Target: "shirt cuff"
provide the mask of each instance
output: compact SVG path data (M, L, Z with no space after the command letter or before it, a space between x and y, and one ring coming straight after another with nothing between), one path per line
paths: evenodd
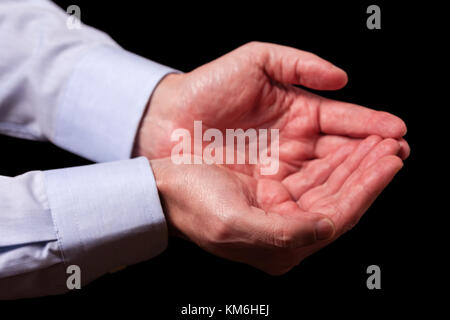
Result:
M45 171L47 195L61 253L66 266L77 265L81 268L82 283L87 283L104 274L120 267L140 262L152 258L164 250L167 246L168 233L153 174L148 161L142 157L136 159L71 168Z
M52 141L57 145L69 151L93 161L100 162L127 159L131 156L137 130L151 94L161 79L169 73L177 71L146 59L129 52L119 47L107 46L100 46L92 49L85 55L75 67L65 90L60 99L59 107L56 116Z

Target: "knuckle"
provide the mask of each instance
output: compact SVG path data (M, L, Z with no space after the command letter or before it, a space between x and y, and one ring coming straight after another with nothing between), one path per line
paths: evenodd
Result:
M222 224L215 226L213 231L211 237L212 242L219 243L225 241L229 236L229 232L228 227Z
M211 234L211 240L214 242L218 243L223 242L229 239L232 237L233 231L232 224L233 226L233 221L234 219L230 216L225 216L221 218L219 222L214 224L214 227Z
M304 208L302 209L308 210L312 207L313 199L312 197L303 197L303 196L296 202L299 204L300 208Z
M269 57L270 59L270 54L272 46L270 43L261 42L257 41L252 41L247 43L246 43L240 47L236 50L236 54L238 54L242 57L247 57L247 61L251 64L255 64L260 68L264 67L268 62ZM254 69L257 70L259 69Z
M263 43L258 41L251 41L247 43L244 46L251 48L256 48L260 47Z
M267 56L268 50L270 47L270 45L263 42L253 41L247 43L242 46L242 50L247 51L247 54L251 55L253 59L260 60L260 62L264 61Z

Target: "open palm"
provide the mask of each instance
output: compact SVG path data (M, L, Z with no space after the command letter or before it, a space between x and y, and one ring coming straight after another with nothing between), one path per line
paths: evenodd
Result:
M215 127L223 132L230 128L254 129L267 128L279 129L280 145L279 159L280 165L277 174L269 176L260 176L260 165L229 165L226 170L236 175L243 184L249 205L277 215L307 217L316 214L324 214L333 221L336 236L353 226L375 198L390 181L402 165L402 160L409 155L409 146L401 137L407 132L404 122L393 115L351 104L324 98L292 85L296 84L318 90L334 90L343 87L348 82L345 72L313 54L291 48L261 43L250 43L214 61L185 74L168 76L166 86L157 91L152 98L148 114L144 119L140 137L140 153L152 159L170 156L174 142L169 139L174 129L183 128L193 132L193 122L202 120L204 130Z

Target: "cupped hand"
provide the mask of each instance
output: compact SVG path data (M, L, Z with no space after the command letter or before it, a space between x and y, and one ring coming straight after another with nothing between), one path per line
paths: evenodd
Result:
M371 135L397 139L401 145L399 156L403 159L409 155L409 147L402 137L406 132L406 127L403 121L394 115L352 104L327 99L292 85L296 84L319 90L334 90L343 87L347 82L347 76L345 72L313 54L288 47L271 44L253 42L243 46L220 58L185 74L172 74L163 79L154 92L137 138L136 155L144 155L151 159L170 156L172 148L177 142L171 141L171 135L174 130L180 128L189 130L193 139L194 121L202 121L204 130L211 128L219 129L224 133L227 128L253 129L268 128L279 129L280 145L280 167L277 174L271 178L281 180L292 174L296 173L312 160L324 158L341 146L349 142L359 141ZM258 165L236 165L233 169L253 176L260 173Z
M333 152L328 162L319 161L309 166L307 170L314 174L308 180L309 185L297 200L293 199L283 182L265 178L256 178L238 172L224 166L212 165L174 165L169 157L151 161L169 227L172 234L191 240L207 251L222 257L251 265L270 274L277 275L287 272L308 256L335 239L352 227L402 166L402 160L396 156L401 146L396 140L370 136L361 143L346 145Z
M151 159L169 157L176 142L170 140L173 130L180 128L189 130L194 138L193 121L202 121L204 129L215 128L224 132L230 128L253 129L268 128L279 129L280 147L279 157L280 165L277 175L261 176L258 165L181 165L173 169L169 159L152 161L152 166L166 167L167 175L160 175L158 189L167 191L164 197L169 225L174 232L190 239L209 251L230 259L247 263L272 274L284 273L310 254L339 236L354 225L403 164L402 160L409 156L409 146L402 137L407 131L403 121L394 115L352 104L327 99L311 93L294 85L320 90L334 90L343 87L348 80L345 72L313 54L295 49L272 44L250 43L214 61L185 74L173 74L166 77L154 92L137 138L136 155L144 155ZM175 192L168 187L169 182L175 186Z

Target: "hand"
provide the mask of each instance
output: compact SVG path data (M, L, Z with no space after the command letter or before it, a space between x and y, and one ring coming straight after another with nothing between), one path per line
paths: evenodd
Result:
M298 84L314 89L325 90L339 89L347 83L347 76L345 72L313 54L284 46L260 43L249 43L214 61L185 74L172 74L163 79L153 94L137 137L135 155L144 155L151 159L170 156L172 148L176 142L169 140L174 129L181 128L189 129L193 138L193 120L201 120L205 128L216 128L223 131L227 128L276 128L280 130L280 159L281 163L279 173L274 179L281 180L297 172L312 160L324 158L339 147L351 141L358 141L372 134L387 138L397 138L402 146L399 155L404 160L410 151L407 143L401 138L406 132L406 127L402 120L390 114L373 110L359 106L323 98L291 85ZM258 172L252 165L238 165L232 169L252 175ZM290 186L290 192L297 194Z
M359 106L323 98L291 85L298 84L315 89L329 90L342 88L348 82L345 72L312 54L287 47L258 43L250 43L224 56L189 73L167 76L155 90L138 135L136 153L152 159L170 156L174 143L170 139L172 131L178 128L185 128L192 132L194 120L201 120L206 128L216 128L223 131L227 128L276 128L280 130L280 169L275 176L260 176L257 165L211 166L206 181L196 178L194 172L208 166L181 166L188 174L179 179L175 174L169 178L178 183L178 194L170 197L177 205L167 205L168 222L172 230L187 237L206 249L224 257L248 263L273 274L283 273L305 257L336 238L354 225L376 197L402 166L402 160L409 155L409 145L401 138L406 132L406 127L402 120L388 113L376 111ZM268 254L268 245L272 254L285 257L279 266L262 257ZM195 192L200 193L199 205L205 210L197 210L185 201L194 199ZM184 192L190 197L184 201L175 200ZM324 217L326 222L321 223L322 228L316 228L316 223ZM217 180L210 178L217 174Z
M293 201L281 182L262 178L254 178L222 166L210 165L174 165L170 158L153 160L151 162L167 220L171 233L191 240L207 251L230 260L246 263L274 275L285 273L309 255L334 240L356 222L366 209L402 166L402 161L395 155L401 147L395 140L371 136L358 145L354 143L335 151L330 165L336 167L329 172L325 183L319 183L303 196L301 203ZM328 166L324 161L317 163L315 172L320 172L319 167Z

